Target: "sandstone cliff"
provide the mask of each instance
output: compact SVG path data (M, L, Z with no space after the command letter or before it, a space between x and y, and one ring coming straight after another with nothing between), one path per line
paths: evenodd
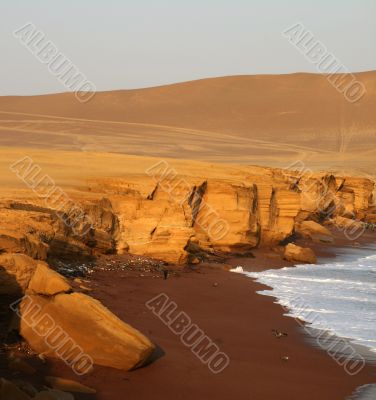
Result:
M373 203L374 182L364 178L339 177L323 173L310 174L297 171L250 167L245 173L234 175L234 179L205 178L203 170L203 177L186 175L177 177L157 168L156 173L147 175L131 175L118 178L91 180L81 196L76 195L75 199L85 217L75 221L70 209L46 207L45 200L30 198L3 202L0 209L2 223L0 231L0 252L24 253L33 258L44 260L50 257L94 257L99 253L130 253L148 256L171 263L180 264L187 262L192 253L209 254L216 252L245 254L254 248L262 246L273 247L286 240L296 233L313 239L326 241L329 236L326 231L307 234L307 220L319 224L331 224L353 236L370 225L374 214ZM347 223L336 223L343 217Z

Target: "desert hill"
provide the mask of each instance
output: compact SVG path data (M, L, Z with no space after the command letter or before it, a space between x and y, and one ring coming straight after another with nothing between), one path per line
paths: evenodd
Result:
M340 169L369 171L374 166L376 135L376 72L356 73L356 78L364 84L367 90L365 96L356 103L350 103L327 80L325 76L317 74L266 75L214 78L145 89L99 92L87 103L79 103L72 93L67 93L39 96L12 96L0 97L0 145L11 146L27 146L68 150L103 151L119 152L128 154L164 157L178 157L209 161L259 164L273 166L285 166L296 160L302 160L314 168Z

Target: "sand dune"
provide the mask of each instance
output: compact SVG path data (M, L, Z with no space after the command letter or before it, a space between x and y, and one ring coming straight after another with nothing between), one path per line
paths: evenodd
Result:
M241 76L207 79L147 89L100 92L87 104L80 104L71 93L24 97L16 96L0 97L0 145L80 151L113 152L136 155L193 159L216 162L257 164L275 166L284 166L301 159L310 167L324 169L368 171L375 167L376 139L376 72L357 74L357 78L364 83L367 91L364 97L356 103L350 103L321 75L309 74Z

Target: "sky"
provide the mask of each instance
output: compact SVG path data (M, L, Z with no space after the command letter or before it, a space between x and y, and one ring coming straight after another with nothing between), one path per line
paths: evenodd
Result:
M31 22L99 90L128 89L155 86L210 77L234 75L291 73L296 72L317 72L315 65L311 64L281 33L300 21L349 70L354 72L376 70L376 0L156 0L0 0L0 95L29 95L67 91L64 86L34 54L27 49L12 32Z

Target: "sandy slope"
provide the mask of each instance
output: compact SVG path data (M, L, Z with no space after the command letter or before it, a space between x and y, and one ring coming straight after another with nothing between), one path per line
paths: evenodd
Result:
M356 75L367 88L366 95L357 103L349 103L331 85L324 76L312 74L242 76L208 79L147 89L97 93L89 103L81 104L69 93L43 96L21 97L0 97L0 145L72 150L76 151L117 152L128 154L163 157L178 157L219 162L248 163L275 166L286 166L297 160L303 160L313 168L354 169L370 172L375 167L376 135L376 71Z
M87 191L88 184L94 180L105 178L113 178L126 177L131 180L140 176L145 180L152 180L147 171L154 168L154 166L164 160L160 158L128 155L124 154L69 151L62 150L36 149L32 147L0 147L0 199L12 197L12 191L16 191L13 196L25 197L33 196L32 190L23 182L11 168L13 164L28 157L32 160L31 169L40 167L41 171L36 176L40 179L43 175L47 175L53 179L56 184L73 194L77 192L80 197L90 195ZM169 159L160 167L177 174L177 180L185 177L214 178L229 180L240 183L245 181L251 175L256 180L264 180L266 174L270 174L270 168L230 164L221 164L198 161ZM32 172L28 172L28 176L32 176Z

